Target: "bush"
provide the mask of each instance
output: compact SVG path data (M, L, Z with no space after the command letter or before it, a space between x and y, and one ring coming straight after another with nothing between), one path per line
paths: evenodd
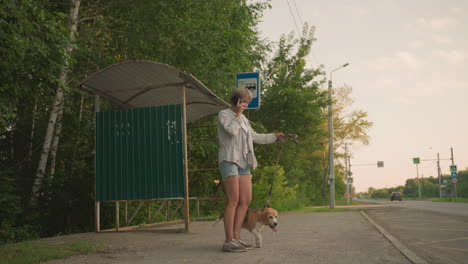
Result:
M21 227L3 227L0 231L0 245L2 244L18 242L26 240L36 239L39 238L39 228L36 226L25 225Z
M14 183L12 179L7 177L6 172L0 179L0 244L11 242L16 242L29 239L37 238L39 233L37 227L29 225L22 225L21 221L16 221L21 218L20 216L22 212L20 202L20 198L15 192Z
M300 203L297 200L297 196L296 192L299 186L295 185L290 187L286 179L284 169L278 165L273 165L260 168L255 171L255 175L253 179L253 184L252 189L253 197L251 207L264 207L267 201L271 183L273 183L270 205L278 211L294 209L298 208Z

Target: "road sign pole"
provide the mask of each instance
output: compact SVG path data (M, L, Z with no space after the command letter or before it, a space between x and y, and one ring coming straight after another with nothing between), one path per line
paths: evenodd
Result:
M454 196L456 202L457 200L457 183L455 180L454 185ZM451 155L452 165L456 164L454 163L454 159L453 148L451 148Z
M454 185L455 199L456 202L457 200L457 182L455 182Z
M439 199L443 198L442 197L441 188L442 187L441 182L441 177L440 160L439 153L437 153L437 169L438 173L439 185Z
M418 164L416 164L417 172L417 181L418 185L419 199L421 199L421 195L420 182L419 175Z

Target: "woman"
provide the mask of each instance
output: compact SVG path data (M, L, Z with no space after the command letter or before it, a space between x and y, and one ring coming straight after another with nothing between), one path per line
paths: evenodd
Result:
M252 99L252 95L248 89L242 87L235 90L232 94L230 100L232 105L227 109L220 111L218 115L218 134L220 146L219 151L219 165L227 201L224 213L224 226L226 239L224 244L222 250L226 252L243 252L254 247L240 240L240 234L244 218L252 198L252 189L250 168L255 169L257 165L257 161L254 154L253 143L264 144L269 144L274 143L277 139L283 141L284 137L283 133L258 134L253 131L247 118L242 114Z

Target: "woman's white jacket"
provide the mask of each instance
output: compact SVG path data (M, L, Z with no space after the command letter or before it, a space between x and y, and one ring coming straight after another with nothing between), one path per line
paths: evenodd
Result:
M254 169L257 167L257 161L254 154L253 143L260 144L269 144L273 143L278 139L274 133L263 134L259 134L253 131L247 118L243 114L237 118L235 112L228 108L219 112L218 115L218 126L219 148L218 163L225 161L236 163L239 167L244 168L248 166Z

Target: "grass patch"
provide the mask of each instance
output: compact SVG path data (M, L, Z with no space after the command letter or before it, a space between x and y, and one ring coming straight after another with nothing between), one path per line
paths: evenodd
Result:
M210 215L197 217L193 217L193 219L191 220L200 221L213 220L219 218L220 214L215 215L214 214Z
M91 242L80 241L62 244L50 244L46 242L38 240L33 241L28 241L17 243L1 245L0 248L0 257L1 255L0 264L30 264L44 262L49 260L65 258L69 257L73 255L93 253L100 251L102 247L89 243Z
M337 199L339 200L335 200L335 205L347 205L346 202L346 200L344 199ZM350 205L361 205L361 203L352 199L350 203Z
M337 208L331 209L328 207L306 207L304 208L292 211L293 212L341 212L350 211L349 209L341 208Z
M464 203L468 203L468 198L460 198L459 196L455 202L455 199L451 197L443 197L445 198L434 200L431 201L434 202L449 202Z

